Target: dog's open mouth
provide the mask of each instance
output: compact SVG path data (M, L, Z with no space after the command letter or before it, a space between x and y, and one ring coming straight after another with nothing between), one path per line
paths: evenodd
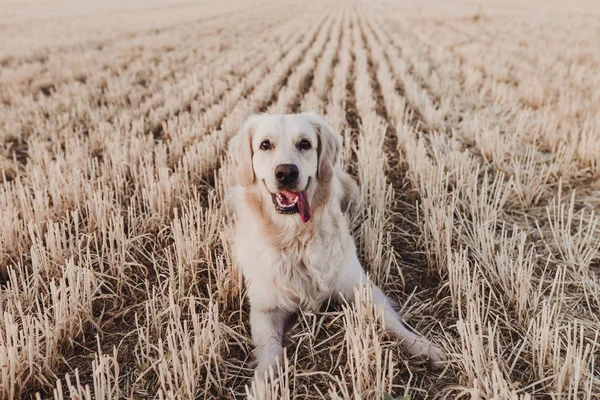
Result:
M286 190L276 194L271 194L273 202L278 213L283 214L292 214L299 213L302 221L304 223L308 222L311 217L310 207L306 190L303 190L299 192L295 192Z

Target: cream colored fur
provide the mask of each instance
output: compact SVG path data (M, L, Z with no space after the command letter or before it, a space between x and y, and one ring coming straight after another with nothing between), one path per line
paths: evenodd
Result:
M246 281L251 308L250 321L259 378L283 354L282 339L285 323L288 317L300 309L317 311L323 302L329 299L352 301L355 287L361 282L369 282L357 257L356 248L344 213L349 204L358 202L358 191L354 180L344 172L338 159L342 137L333 131L322 117L312 113L292 115L257 115L250 117L230 144L230 155L235 165L239 184L229 190L227 198L228 207L235 212L235 254ZM312 220L303 224L298 214L284 215L276 213L270 194L277 192L274 169L280 163L293 163L299 167L299 191L306 187L312 211ZM426 358L438 366L443 357L442 351L427 340L407 330L392 307L392 303L379 288L373 287L373 301L384 310L385 327L396 335L409 355ZM311 141L314 151L301 151L293 144L301 137ZM274 150L266 152L259 148L265 137L274 144Z

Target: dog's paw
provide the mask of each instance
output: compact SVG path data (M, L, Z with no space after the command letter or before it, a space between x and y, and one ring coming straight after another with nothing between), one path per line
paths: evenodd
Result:
M255 368L254 375L255 379L259 381L266 381L276 379L279 375L279 371L275 362L274 364L263 366L260 365Z
M261 349L261 351L255 350L255 366L255 375L259 380L263 380L267 377L273 376L273 378L277 377L279 373L278 365L282 365L284 358L283 356L284 352L282 347L276 347L278 348Z
M445 360L446 360L443 350L439 347L435 345L425 338L420 337L413 342L411 346L407 348L407 349L412 356L423 361L428 362L430 369L436 371L443 369Z
M434 344L430 344L427 352L428 362L431 370L435 371L439 371L443 369L446 359L445 355L442 349Z

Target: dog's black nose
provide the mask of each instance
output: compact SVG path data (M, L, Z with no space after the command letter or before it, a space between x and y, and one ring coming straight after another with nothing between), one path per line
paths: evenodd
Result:
M289 185L295 183L298 177L299 173L298 167L293 164L280 164L275 169L275 176L278 182L285 185Z

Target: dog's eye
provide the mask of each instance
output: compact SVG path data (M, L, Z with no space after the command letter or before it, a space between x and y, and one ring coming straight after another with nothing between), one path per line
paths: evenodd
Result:
M311 145L309 141L305 139L301 141L300 141L298 145L299 148L303 150L307 150L311 148Z
M264 140L260 145L260 149L265 150L269 150L271 148L271 144L269 140Z

